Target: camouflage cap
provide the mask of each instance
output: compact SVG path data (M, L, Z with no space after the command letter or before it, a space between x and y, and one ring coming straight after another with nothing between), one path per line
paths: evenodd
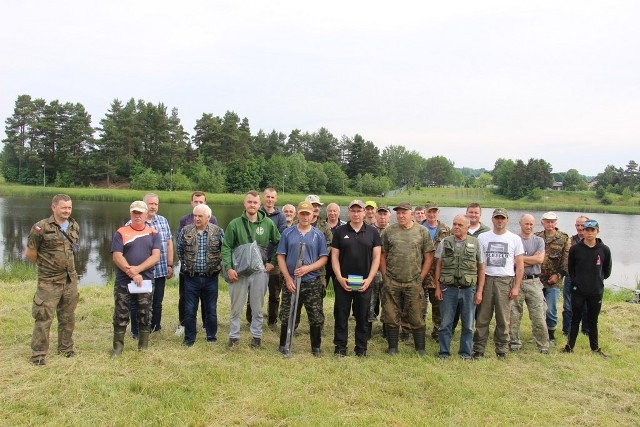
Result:
M148 210L147 204L143 201L134 201L130 206L130 212L147 212Z
M310 203L313 204L318 204L322 206L324 204L320 202L320 200L319 196L315 195L310 195L305 198L305 201Z
M494 210L492 216L493 217L501 216L505 218L508 218L508 213L506 209L502 208L498 208Z
M387 206L383 205L382 205L377 208L376 212L384 211L390 213L390 210Z
M425 205L425 209L428 211L433 209L438 210L439 208L436 202L431 201L427 201Z
M403 210L412 210L412 205L408 202L401 202L393 208L394 211Z
M542 220L558 220L558 217L556 213L554 212L547 212L542 215Z
M354 206L358 206L363 209L364 209L365 205L364 204L361 200L356 200L358 199L351 201L348 206L349 210L350 209Z
M377 205L375 201L370 201L372 200L368 201L367 201L364 203L365 207L369 207L370 206L374 208L377 208Z
M303 201L299 203L297 209L298 212L306 212L312 214L313 214L313 207L311 203L307 201Z

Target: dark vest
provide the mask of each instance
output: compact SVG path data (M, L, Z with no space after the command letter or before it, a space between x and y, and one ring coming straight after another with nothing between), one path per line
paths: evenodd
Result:
M440 284L445 285L467 287L475 286L477 282L477 260L478 242L476 238L468 235L463 246L457 247L455 243L455 236L449 236L442 240L443 250L441 257L441 265Z
M208 223L206 229L207 233L206 266L206 274L210 277L221 270L221 246L220 237L222 233L222 229L216 225ZM182 231L183 257L181 269L188 275L192 275L196 273L195 269L198 250L197 229L195 224L191 224L184 227Z

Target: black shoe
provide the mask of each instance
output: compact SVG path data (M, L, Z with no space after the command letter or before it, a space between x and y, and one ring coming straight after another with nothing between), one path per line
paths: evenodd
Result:
M334 351L334 355L338 357L346 357L347 355L347 350L343 348L336 348Z
M398 354L398 348L388 348L386 351L386 353L393 356Z
M312 348L312 354L313 356L318 358L322 356L322 353L320 348Z
M194 344L194 342L186 342L186 341L182 343L182 346L187 347L192 347Z
M285 347L286 346L279 346L278 349L279 353L281 353L281 354L286 356L287 354Z
M259 338L253 337L250 347L254 349L257 349L261 347L261 338Z
M610 357L604 353L601 348L597 348L599 349L593 350L593 353L598 355L605 359L607 359Z
M450 355L446 354L438 354L438 358L442 360L444 360L449 359Z
M499 360L505 360L506 358L506 353L498 352L497 351L496 356Z
M44 366L46 363L44 358L36 358L38 359L33 359L31 363L36 366Z
M365 351L361 351L363 352L357 352L354 354L358 357L367 357L367 352Z
M568 344L563 348L562 353L572 353L573 351L571 347Z
M485 353L479 352L474 351L473 353L472 351L472 355L471 357L475 360L479 360L483 358Z
M229 338L229 341L228 346L230 349L238 346L239 342L239 339L237 338Z

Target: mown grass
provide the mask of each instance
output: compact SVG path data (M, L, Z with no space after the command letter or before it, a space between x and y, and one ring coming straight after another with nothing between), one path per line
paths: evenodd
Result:
M323 344L324 358L314 359L309 353L308 326L304 317L291 359L283 359L277 352L277 334L265 328L262 350L249 349L250 333L243 321L240 347L232 351L226 349L229 299L224 283L221 287L219 302L219 342L208 346L200 332L195 347L182 348L180 338L175 337L177 294L175 280L170 280L165 299L162 332L152 335L150 349L143 353L136 351L135 342L127 336L124 355L116 360L109 358L112 335L111 321L113 306L112 287L81 288L75 337L77 356L69 359L55 355L56 327L52 327L52 350L45 367L34 367L29 363L32 322L30 302L35 288L35 281L0 282L0 349L0 385L3 397L0 401L0 417L2 425L174 425L178 426L231 425L390 425L397 426L420 425L587 425L636 425L639 415L640 305L624 302L632 293L607 293L600 321L601 344L612 357L606 361L590 353L586 337L580 335L575 354L566 355L559 352L560 344L547 357L536 353L526 314L523 320L524 349L499 362L491 353L484 360L470 363L454 358L443 362L435 357L436 343L428 341L428 358L417 358L410 342L401 346L400 355L392 358L383 353L386 347L377 323L367 359L332 357L332 298L325 299L326 326Z
M557 210L579 212L615 213L624 214L640 214L640 197L636 196L626 199L614 194L608 194L612 201L612 205L603 205L596 197L593 191L574 192L549 190L544 192L539 200L532 200L527 197L517 200L510 200L496 194L490 189L446 187L438 188L409 189L390 197L374 197L361 195L331 196L330 200L344 206L357 197L366 200L374 200L379 204L395 205L402 201L408 201L414 205L424 204L428 200L436 201L442 206L463 207L472 202L477 202L484 206L500 206L508 209L529 210ZM74 199L79 200L128 202L141 198L145 191L140 190L85 188L66 188L27 186L0 183L0 196L9 197L49 198L59 193L67 193ZM163 203L177 203L182 204L191 197L191 191L157 191ZM242 203L243 194L222 193L209 195L220 205L237 205ZM308 194L280 193L278 197L278 205L289 203L296 204ZM323 195L323 199L327 200L330 196Z

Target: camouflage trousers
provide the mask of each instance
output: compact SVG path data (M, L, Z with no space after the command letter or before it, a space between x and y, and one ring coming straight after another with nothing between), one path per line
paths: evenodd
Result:
M72 337L75 325L75 311L79 298L77 282L77 274L69 277L62 281L38 281L37 290L32 302L32 315L35 320L31 343L32 353L32 360L43 358L48 354L50 329L55 313L58 319L58 352L65 353L73 350L74 343Z
M137 320L140 330L149 330L151 323L153 293L130 294L128 290L128 282L124 283L120 283L116 282L114 286L114 307L113 324L115 328L126 328L129 322L130 301L137 301Z
M435 285L434 272L430 272L425 278L422 284L425 294L425 308L422 316L426 319L429 303L431 303L431 310L433 327L431 333L432 337L437 338L441 322L441 316L439 302L435 297Z
M376 274L372 283L372 292L370 304L369 315L369 322L373 322L377 319L377 314L380 313L380 319L383 324L384 322L384 318L383 313L381 313L380 307L382 291L382 287L383 283L382 274L378 271Z
M398 329L401 325L406 332L415 331L423 331L426 329L425 322L423 315L425 308L425 292L419 280L411 282L399 282L394 280L387 275L383 275L384 282L382 290L383 297L382 302L382 310L384 317L384 323L389 327L393 329Z
M307 282L301 282L298 299L298 309L303 304L308 316L309 323L311 327L316 326L322 327L324 323L323 300L324 285L322 279L319 277ZM279 318L282 325L287 325L289 320L292 294L283 283L281 303L279 313Z
M525 301L531 322L533 338L539 350L548 350L549 344L549 339L546 321L546 304L542 290L543 286L538 278L523 280L522 282L518 297L511 301L510 316L510 346L513 348L519 348L523 345L520 336L520 329L523 311Z

